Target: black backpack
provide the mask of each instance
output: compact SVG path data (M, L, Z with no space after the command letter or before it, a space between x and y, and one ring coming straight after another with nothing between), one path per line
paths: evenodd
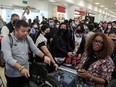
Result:
M0 67L4 68L5 66L5 62L3 57L4 57L2 50L0 50ZM13 39L11 35L12 34L8 34L9 39L10 41L10 45L12 49L13 43ZM29 44L28 38L26 38L27 43Z

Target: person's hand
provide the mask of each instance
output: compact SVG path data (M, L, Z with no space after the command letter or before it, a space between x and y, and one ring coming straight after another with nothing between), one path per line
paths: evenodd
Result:
M55 63L54 65L55 67L55 71L57 71L59 66L57 66L59 65Z
M75 56L76 54L76 52L72 52L72 56Z
M81 54L80 55L79 53L78 58L81 58Z
M44 57L44 62L50 65L51 60L49 60L51 59L47 56Z
M77 71L77 75L85 79L87 79L91 77L91 74L87 71L84 69L80 69Z
M68 55L70 57L74 56L73 55L73 53L72 52L68 52L67 56Z
M25 68L24 68L20 71L21 73L21 74L27 78L30 77L29 70Z

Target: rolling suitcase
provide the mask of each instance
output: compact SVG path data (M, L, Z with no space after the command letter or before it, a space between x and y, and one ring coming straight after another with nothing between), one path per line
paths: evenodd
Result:
M69 66L71 67L67 66L60 66L57 74L56 72L49 74L53 77L63 85L63 87L97 87L95 86L89 85L83 82L84 81L79 81L78 78L77 73L75 68L74 70L74 67Z
M75 78L77 77L76 72L76 70L74 69L69 68L64 66L60 66L57 74L56 72L49 74L53 77L63 85L63 87L76 87Z

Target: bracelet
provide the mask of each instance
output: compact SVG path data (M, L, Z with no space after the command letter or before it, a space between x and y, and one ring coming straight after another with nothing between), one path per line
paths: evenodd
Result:
M47 55L44 54L42 58L45 59L43 58Z
M19 72L20 72L26 67L22 66L19 68Z

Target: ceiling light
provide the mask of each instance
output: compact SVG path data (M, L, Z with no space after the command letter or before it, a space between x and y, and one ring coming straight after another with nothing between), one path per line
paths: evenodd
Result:
M104 9L109 9L107 8L106 8Z
M98 5L101 4L97 2L94 4Z
M116 6L116 3L114 3L115 4Z
M51 2L55 2L55 0L48 0Z
M100 7L104 7L102 4Z

